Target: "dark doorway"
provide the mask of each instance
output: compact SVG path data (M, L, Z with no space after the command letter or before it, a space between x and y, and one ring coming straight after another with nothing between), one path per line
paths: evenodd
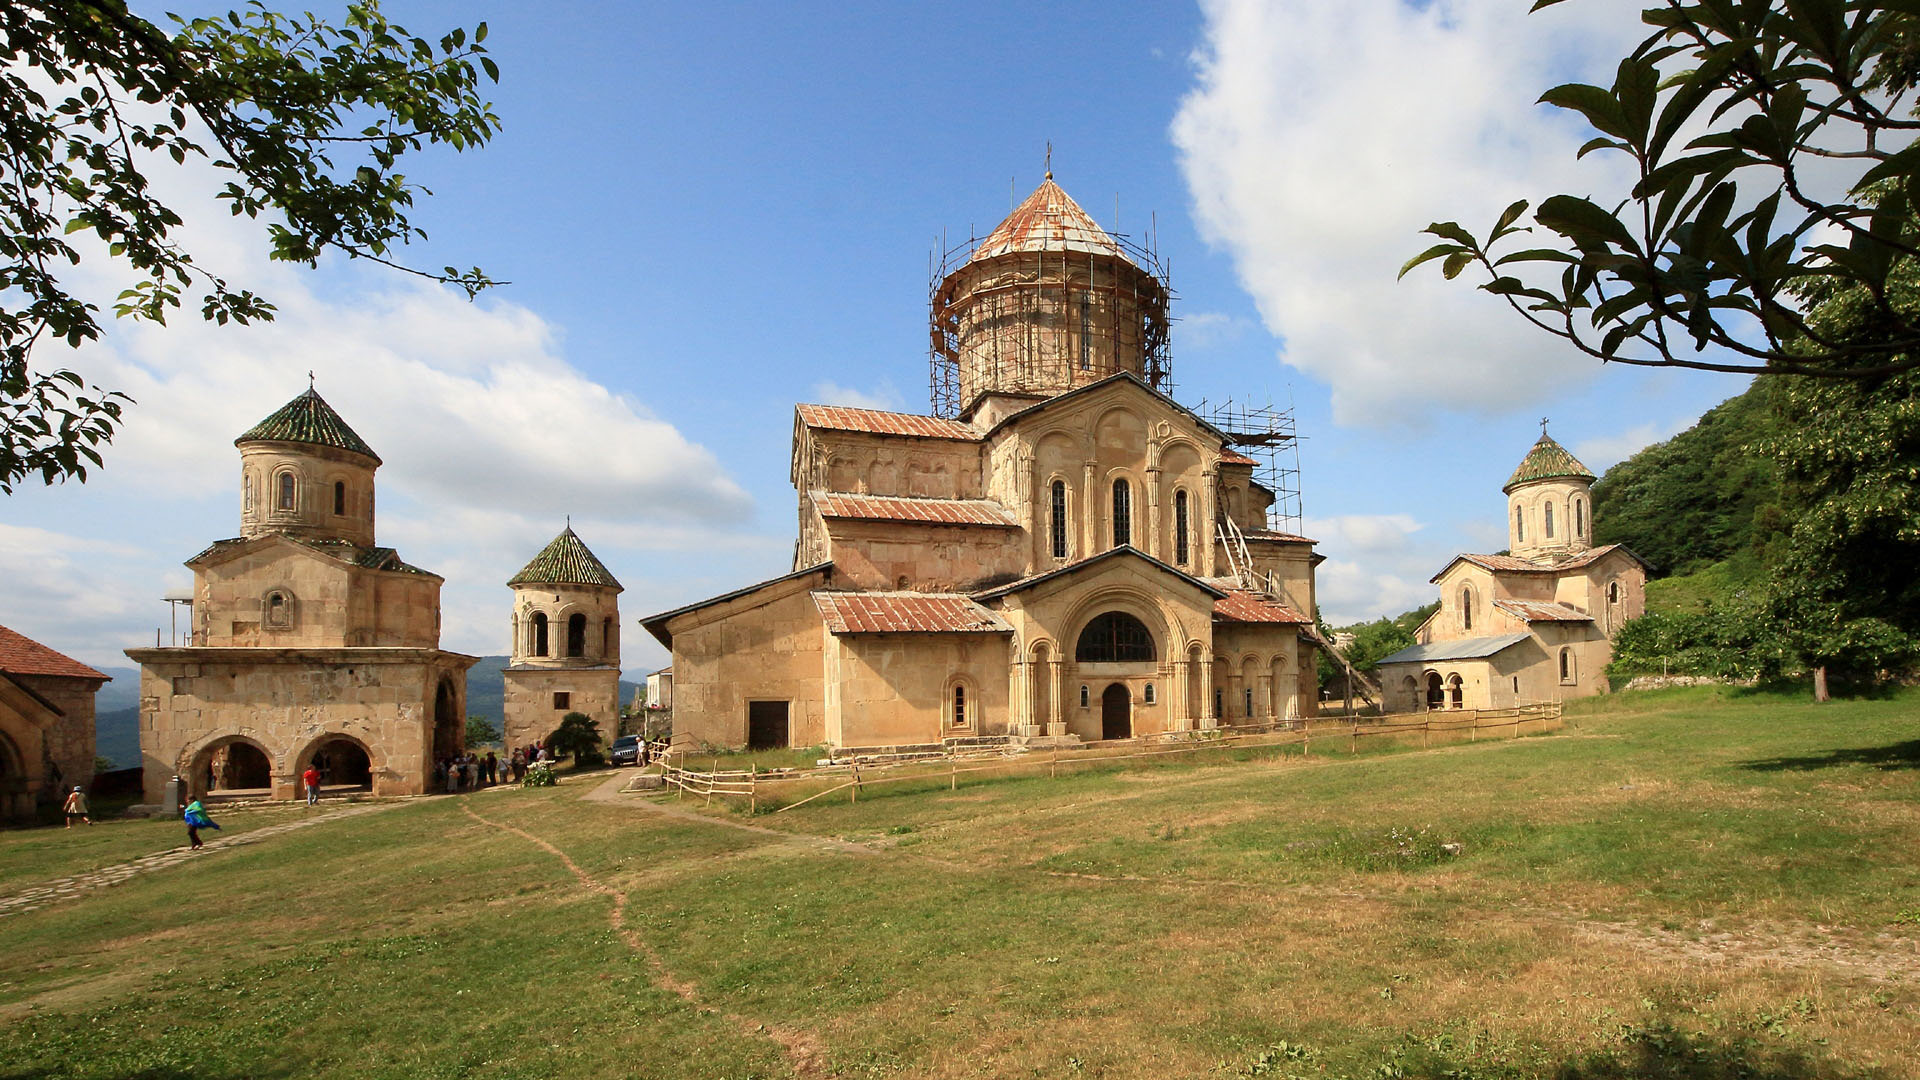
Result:
M1428 673L1428 681L1426 697L1426 704L1429 709L1441 709L1444 705L1445 697L1442 678L1437 672Z
M459 695L450 677L442 676L436 690L434 712L434 733L433 754L436 759L456 755L463 751L465 722L460 706Z
M322 744L314 753L311 766L320 773L322 784L329 786L348 786L371 789L370 761L367 752L357 743L349 739L333 739Z
M204 752L200 758L199 775L193 778L195 791L201 792L268 789L272 782L270 760L264 751L253 744L234 740Z
M1131 738L1131 700L1129 691L1124 684L1116 683L1108 685L1102 696L1102 738L1107 740Z
M584 657L587 621L585 614L575 613L568 618L566 654L569 658Z
M789 713L789 703L785 701L749 701L749 715L748 748L754 749L784 748L790 746Z

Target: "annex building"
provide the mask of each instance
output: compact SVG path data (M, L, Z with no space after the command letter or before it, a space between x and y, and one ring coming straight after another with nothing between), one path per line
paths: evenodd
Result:
M1544 431L1507 482L1509 553L1458 555L1431 580L1440 587L1440 607L1416 630L1416 644L1379 660L1378 675L1388 711L1501 708L1587 696L1608 690L1604 670L1612 655L1612 640L1624 623L1644 613L1647 563L1622 545L1592 546L1591 491L1596 476Z
M90 786L95 771L95 694L110 678L99 671L0 625L0 821L32 819L38 802L59 802L73 786Z
M1268 527L1275 496L1231 433L1169 397L1169 290L1152 254L1106 233L1049 175L994 231L940 270L932 297L933 410L927 415L805 404L795 408L790 475L797 494L798 534L792 573L643 619L643 626L672 651L675 735L720 747L830 744L841 749L929 744L994 737L1079 742L1288 720L1314 712L1314 541Z
M314 763L327 785L360 788L381 795L419 794L432 784L434 758L457 752L464 742L466 672L478 658L439 650L441 579L375 544L375 474L380 458L311 387L234 441L241 456L241 535L216 541L185 564L194 571L190 646L126 650L141 667L140 728L146 802L160 803L169 778L183 776L191 793L246 791L292 799L301 772Z

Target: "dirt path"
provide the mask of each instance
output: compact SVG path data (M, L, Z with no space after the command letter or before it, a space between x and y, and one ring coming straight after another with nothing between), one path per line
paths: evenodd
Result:
M58 903L74 900L97 890L120 884L135 877L208 856L213 853L266 840L314 825L391 809L395 802L357 804L343 809L263 827L229 837L216 835L205 842L201 851L180 847L152 853L130 861L79 874L47 881L0 900L0 917L23 913Z
M765 1034L779 1045L796 1077L822 1077L827 1075L825 1048L818 1038L809 1032L757 1021L706 1004L695 985L673 975L657 951L625 920L627 894L593 877L557 846L526 830L484 817L463 803L463 812L482 824L525 839L556 857L585 889L611 898L610 926L623 941L646 961L656 985L676 995L698 1011L723 1018L749 1037ZM624 781L617 777L586 797L593 798L606 788ZM710 823L713 819L698 815L688 815Z
M729 828L778 839L788 843L800 843L842 853L868 855L876 854L876 848L836 838L777 829L697 811L647 797L632 795L622 798L622 790L629 781L627 776L614 776L580 797L587 801L612 804L673 819Z

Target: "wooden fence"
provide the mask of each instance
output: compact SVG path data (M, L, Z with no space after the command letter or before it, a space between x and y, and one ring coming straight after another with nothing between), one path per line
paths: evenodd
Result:
M757 813L762 799L778 801L797 786L827 783L825 788L783 805L773 812L782 813L843 790L854 803L867 786L948 779L950 790L957 790L960 776L988 772L1007 774L1045 770L1050 779L1073 766L1198 754L1225 749L1274 749L1299 746L1304 757L1311 758L1314 751L1358 753L1362 738L1419 738L1422 746L1541 733L1562 727L1562 709L1558 702L1496 710L1463 710L1382 716L1365 722L1313 719L1282 730L1239 730L1227 728L1169 736L1177 740L1146 748L1133 744L1111 750L1097 746L1084 749L1012 755L996 750L897 763L861 765L860 761L805 770L691 770L672 763L686 752L669 746L654 756L666 784L679 797L696 797L709 806L715 798L744 800L750 813Z

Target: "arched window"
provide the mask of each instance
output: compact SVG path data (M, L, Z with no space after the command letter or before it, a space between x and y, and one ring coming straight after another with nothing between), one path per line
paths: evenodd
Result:
M1076 648L1076 662L1153 662L1156 658L1154 644L1150 631L1140 620L1125 612L1111 611L1095 617L1081 633Z
M1551 539L1555 536L1554 504L1546 502L1543 506L1544 537Z
M1463 707L1463 682L1461 676L1454 674L1448 678L1448 694L1451 708L1458 709Z
M1056 479L1051 483L1050 500L1050 523L1052 556L1057 559L1065 559L1068 553L1066 486L1063 480Z
M953 687L952 708L952 726L957 727L964 727L967 723L967 706L965 685L957 684Z
M1086 708L1090 706L1090 689L1088 685L1082 684L1079 691L1080 703L1081 708Z
M1155 688L1153 683L1149 683L1144 686L1143 700L1145 704L1151 704L1155 703Z
M1243 716L1250 718L1254 716L1253 697L1253 690L1250 686L1243 689L1244 697L1244 711Z
M255 489L253 475L250 471L243 473L243 512L250 514L254 511Z
M1524 509L1517 505L1514 509L1514 533L1516 542L1525 542L1524 516Z
M1470 631L1473 627L1473 619L1474 597L1470 587L1463 587L1460 594L1461 619L1463 629Z
M344 516L346 512L346 484L342 481L336 481L334 485L333 498L333 514L337 516Z
M1575 670L1573 654L1571 648L1563 647L1560 651L1560 678L1563 683L1572 683L1575 678Z
M1620 596L1620 587L1618 581L1610 581L1607 586L1607 602L1610 604L1615 604L1619 602Z
M1184 566L1189 562L1190 554L1188 493L1184 490L1177 490L1174 497L1175 557L1176 565Z
M281 589L276 589L268 593L263 614L263 622L270 628L287 629L293 625L293 599L289 593Z
M278 490L276 508L283 511L293 511L296 507L296 481L292 472L280 472L277 477Z
M1085 371L1090 370L1091 350L1091 342L1090 325L1091 321L1090 298L1084 293L1080 296L1079 307L1080 335L1080 370Z
M1575 537L1583 539L1587 536L1586 504L1584 499L1576 498L1573 502L1573 506L1575 518Z
M544 657L549 654L548 626L548 616L543 612L535 612L530 627L530 647L529 652L534 656Z
M568 618L566 655L571 658L584 657L587 620L585 614L575 613Z
M1112 546L1117 547L1131 544L1131 509L1130 486L1125 479L1114 480L1113 490Z

